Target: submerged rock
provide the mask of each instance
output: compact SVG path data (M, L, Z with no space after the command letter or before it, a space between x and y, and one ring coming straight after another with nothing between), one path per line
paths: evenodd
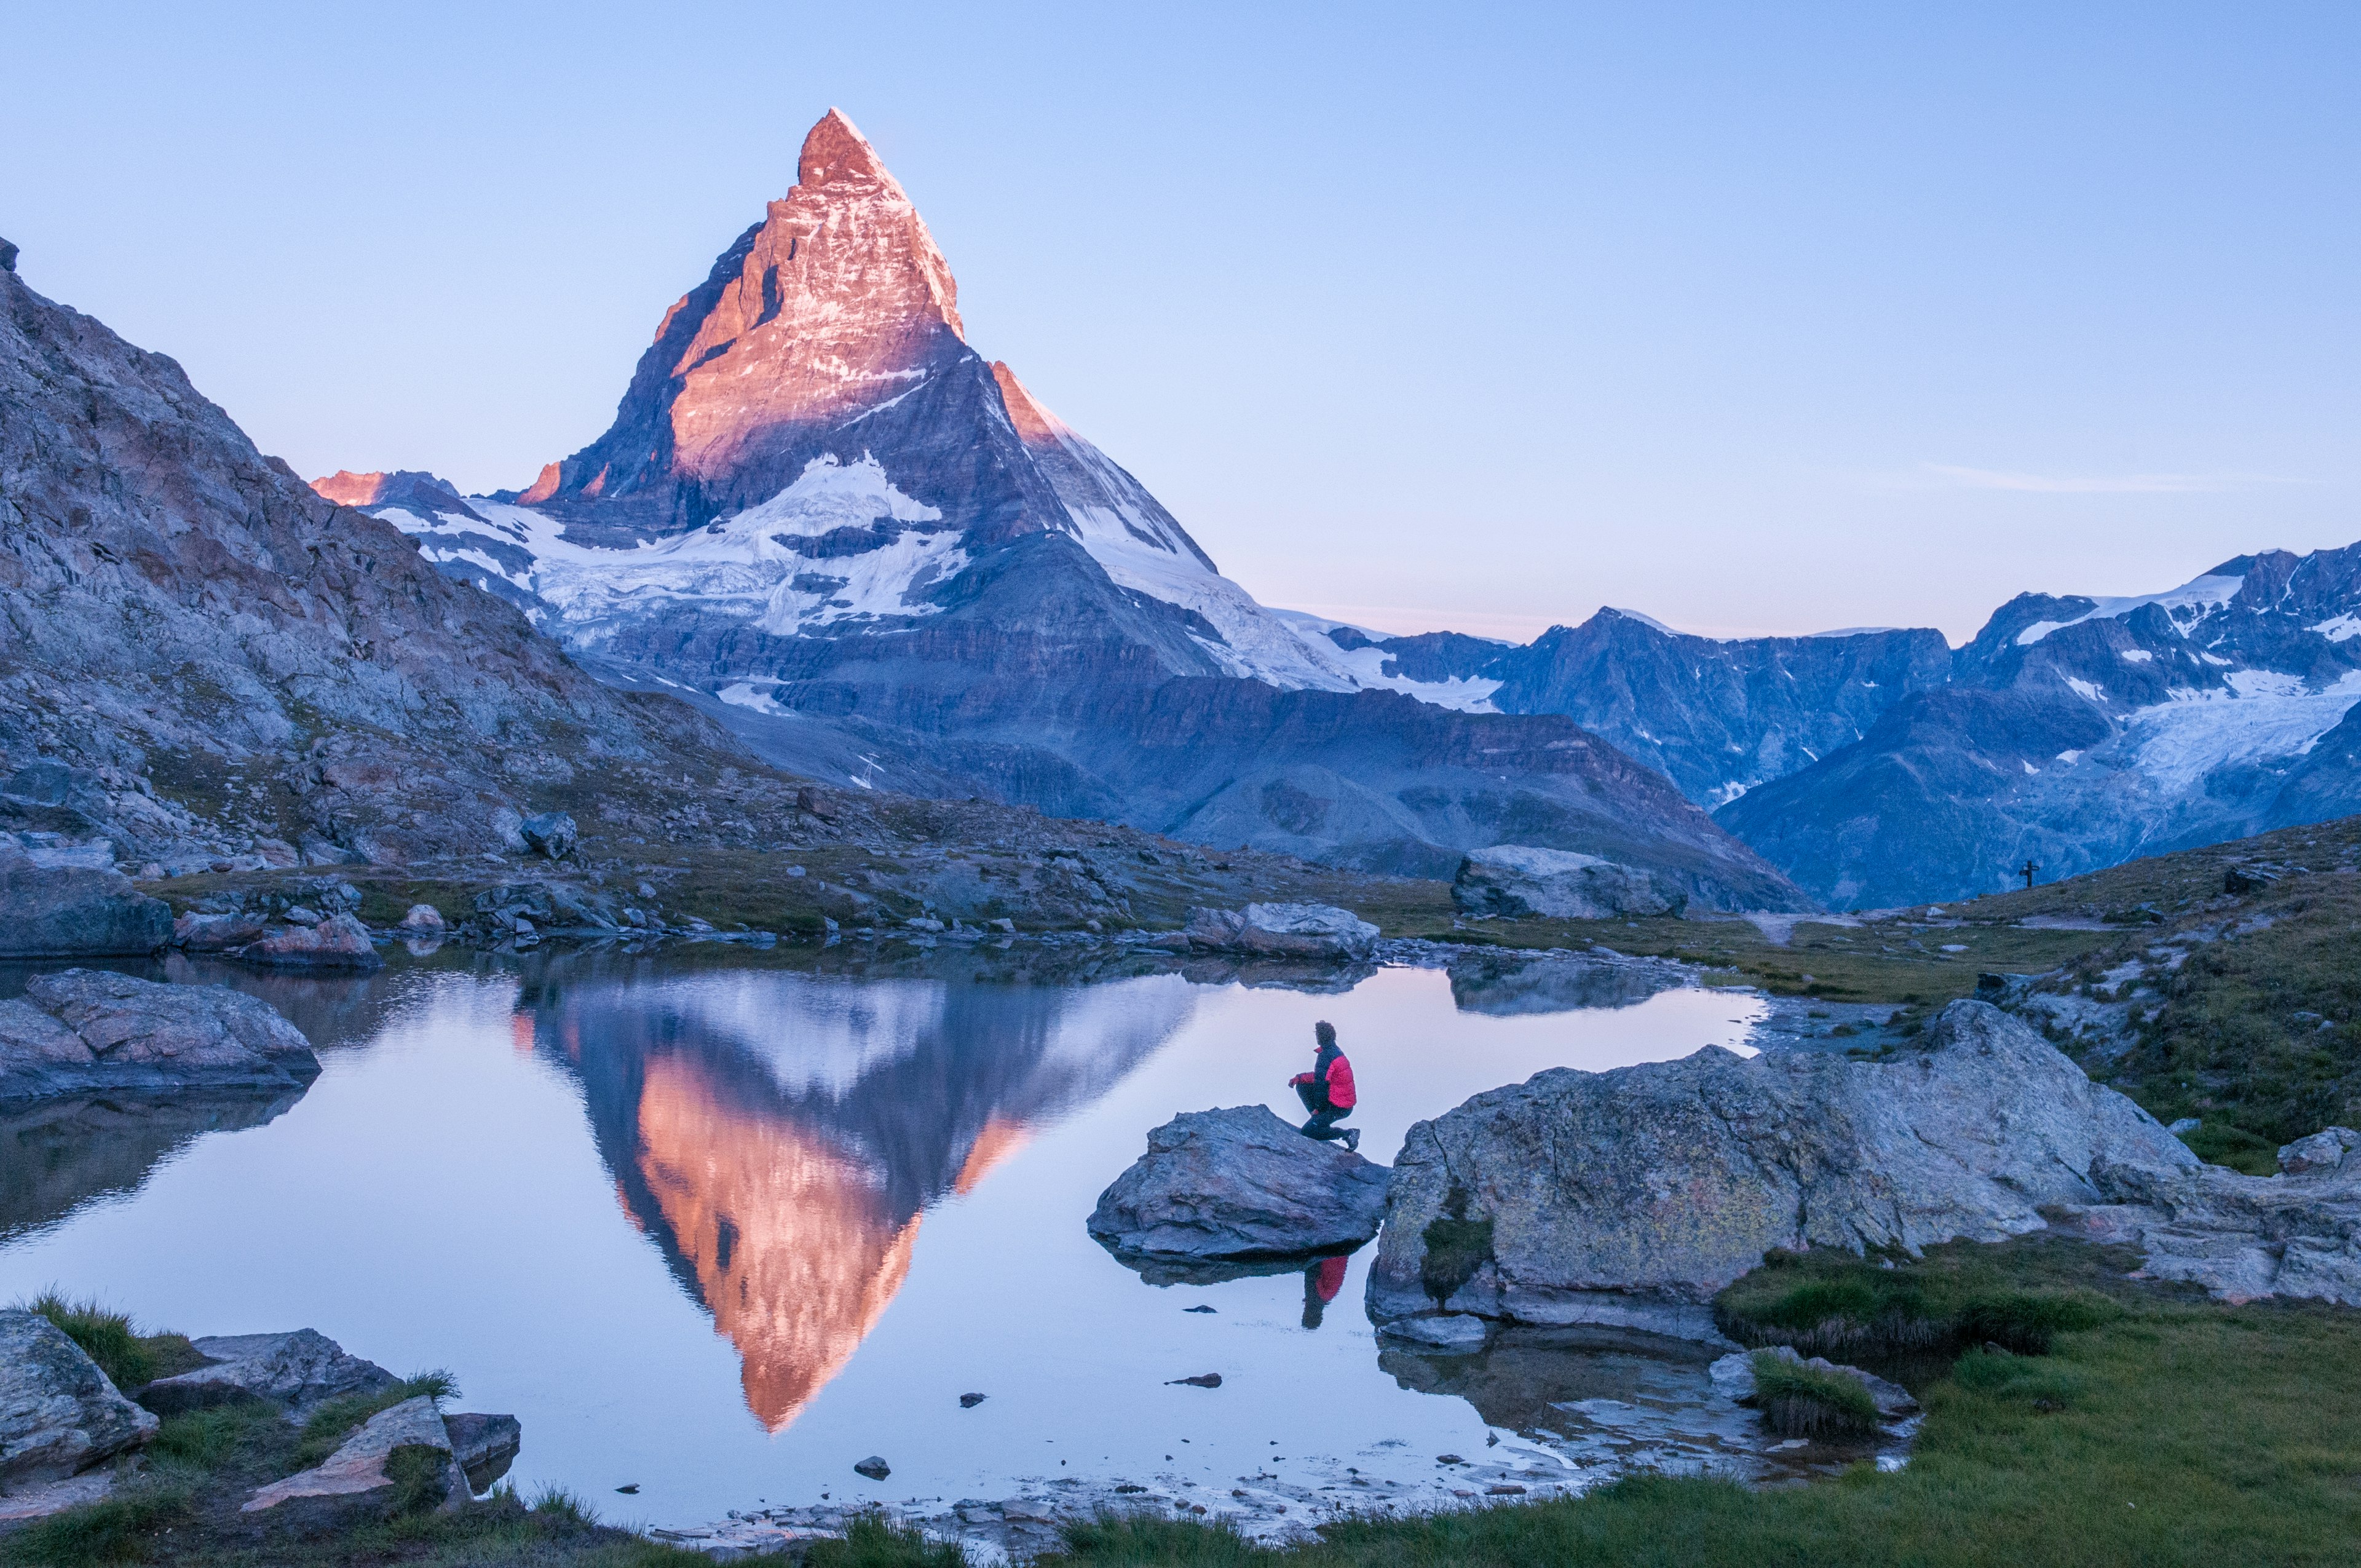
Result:
M1442 1310L1531 1324L1607 1323L1714 1341L1710 1299L1774 1247L1895 1245L1913 1248L1953 1239L1997 1240L2045 1227L2044 1205L2106 1202L2136 1171L2164 1180L2194 1168L2196 1157L2129 1100L2096 1084L2033 1031L1988 1004L1964 1000L1948 1007L1919 1047L1889 1062L1855 1062L1813 1052L1767 1052L1748 1060L1711 1046L1686 1058L1592 1074L1561 1068L1476 1097L1443 1116L1413 1125L1396 1165L1385 1229L1367 1287L1370 1317L1381 1325Z
M150 954L164 948L173 934L170 906L137 892L129 879L117 871L89 866L41 866L14 843L0 844L0 959Z
M1149 1134L1147 1153L1104 1191L1087 1224L1092 1235L1121 1255L1191 1259L1289 1255L1352 1250L1374 1236L1384 1213L1389 1172L1338 1145L1311 1139L1262 1105L1184 1113Z
M344 1351L335 1342L309 1328L284 1332L205 1337L192 1342L208 1364L179 1375L152 1381L137 1391L140 1403L162 1415L250 1398L267 1399L299 1419L324 1401L356 1394L376 1394L394 1386L397 1379L384 1368Z
M32 978L23 998L0 1001L0 1102L101 1091L166 1091L192 1087L299 1087L317 1076L320 1067L302 1034L267 1003L220 987L156 983L114 973L76 969Z
M1649 872L1579 852L1521 845L1499 845L1469 851L1459 866L1452 890L1454 905L1465 914L1517 917L1539 916L1580 919L1679 916L1688 902L1685 892L1662 888Z
M1192 909L1182 934L1191 947L1205 950L1255 954L1273 957L1368 959L1379 935L1379 928L1340 907L1323 904L1250 904L1242 910Z
M159 1427L158 1418L124 1397L92 1359L72 1340L40 1314L20 1310L0 1310L0 1487L56 1481L78 1474L118 1453L147 1442Z

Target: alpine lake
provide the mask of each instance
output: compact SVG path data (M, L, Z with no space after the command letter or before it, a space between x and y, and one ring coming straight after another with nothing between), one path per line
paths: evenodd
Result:
M1412 1123L1551 1067L1600 1069L1746 1044L1765 1006L1752 992L1701 989L1673 966L1561 955L1295 971L1190 963L1105 946L1018 943L755 950L726 944L489 953L417 949L364 978L291 977L177 959L131 972L231 985L272 1002L312 1037L324 1070L300 1096L47 1104L0 1124L0 1299L57 1288L194 1336L312 1327L399 1374L445 1367L463 1391L457 1408L517 1414L525 1442L509 1479L525 1494L561 1485L612 1520L695 1537L780 1509L802 1523L873 1503L1005 1550L1019 1527L1103 1506L1180 1507L1282 1540L1338 1511L1449 1508L1477 1498L1577 1489L1637 1466L1775 1477L1785 1457L1751 1414L1711 1396L1706 1348L1579 1331L1520 1331L1469 1356L1389 1345L1361 1309L1366 1255L1185 1274L1126 1266L1084 1231L1096 1198L1176 1112L1257 1102L1300 1121L1289 1077L1310 1065L1315 1020L1334 1022L1358 1075L1363 1155L1389 1163ZM852 1469L871 1454L891 1465L882 1481Z

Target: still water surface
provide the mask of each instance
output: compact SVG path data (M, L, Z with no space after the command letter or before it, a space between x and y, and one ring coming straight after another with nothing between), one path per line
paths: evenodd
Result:
M526 1438L513 1480L574 1487L611 1517L686 1525L761 1503L1011 1496L1045 1477L1229 1479L1242 1470L1333 1469L1354 1454L1481 1451L1492 1434L1466 1399L1415 1390L1385 1369L1360 1303L1367 1252L1335 1270L1159 1288L1109 1257L1082 1229L1098 1193L1175 1112L1257 1102L1301 1120L1287 1078L1309 1064L1315 1019L1335 1022L1361 1083L1364 1153L1389 1162L1411 1123L1550 1066L1603 1069L1742 1042L1760 1003L1729 993L1523 981L1389 967L1331 995L1167 973L1082 983L1010 978L1005 959L950 952L898 973L821 972L750 956L657 959L603 953L405 966L363 981L317 981L205 971L280 1003L318 1044L324 1071L302 1098L262 1125L170 1138L126 1125L113 1172L82 1131L70 1160L20 1128L0 1190L0 1299L55 1285L199 1335L313 1326L395 1371L449 1367L469 1409L516 1412ZM882 1485L850 1470L873 1453L894 1467ZM1204 1371L1223 1374L1218 1391L1167 1384Z

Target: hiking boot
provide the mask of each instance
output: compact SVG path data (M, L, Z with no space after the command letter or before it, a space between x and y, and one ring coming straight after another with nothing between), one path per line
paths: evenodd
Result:
M1347 1151L1357 1153L1358 1145L1360 1140L1360 1129L1345 1129L1344 1139Z

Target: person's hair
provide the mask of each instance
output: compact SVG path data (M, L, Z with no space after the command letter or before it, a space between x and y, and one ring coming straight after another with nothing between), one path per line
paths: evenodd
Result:
M1336 1032L1334 1025L1324 1020L1315 1023L1315 1037L1319 1045L1323 1047L1332 1046L1335 1043Z

